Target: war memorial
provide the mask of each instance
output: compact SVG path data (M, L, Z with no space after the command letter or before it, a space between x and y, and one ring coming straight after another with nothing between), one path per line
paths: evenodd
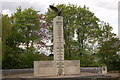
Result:
M34 64L34 75L37 76L43 76L58 75L73 74L80 74L80 61L78 60L64 60L64 40L63 33L64 35L63 28L63 18L64 17L60 16L60 12L58 12L58 16L56 16L53 20L53 31L54 47L54 61L35 61ZM54 8L56 9L58 9L54 7L52 6L49 7L53 7L54 10Z

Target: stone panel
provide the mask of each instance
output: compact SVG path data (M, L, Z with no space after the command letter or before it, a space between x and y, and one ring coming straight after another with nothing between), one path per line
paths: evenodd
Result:
M78 60L65 60L64 63L64 70L65 74L80 74L80 61Z
M46 76L57 75L57 69L56 62L54 61L34 61L34 76Z
M78 60L61 60L60 62L58 61L34 61L34 76L55 76L59 74L60 70L64 73L62 74L80 74L80 61Z

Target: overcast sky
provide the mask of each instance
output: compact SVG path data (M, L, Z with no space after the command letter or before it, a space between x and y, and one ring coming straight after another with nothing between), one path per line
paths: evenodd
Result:
M49 5L54 3L56 5L61 3L68 4L68 3L77 5L78 6L82 6L82 8L85 4L88 8L89 6L90 11L91 11L102 21L104 21L110 23L110 24L113 28L113 32L117 34L118 34L118 4L119 0L3 0L2 3L2 13L7 14L11 15L9 14L16 12L16 7L17 9L19 5L20 6L24 9L25 8L33 7L36 11L37 10L41 11L41 13L45 13L46 12L48 7L49 7Z

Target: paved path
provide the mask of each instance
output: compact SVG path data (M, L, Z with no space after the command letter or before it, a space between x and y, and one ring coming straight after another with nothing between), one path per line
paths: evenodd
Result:
M35 77L33 73L25 73L23 74L9 75L3 76L3 78L63 78L76 77L92 77L90 76L97 77L114 77L112 78L116 77L120 77L120 73L109 73L105 75L93 73L81 73L77 75L68 75L62 76L64 75L60 76L47 76L39 77Z

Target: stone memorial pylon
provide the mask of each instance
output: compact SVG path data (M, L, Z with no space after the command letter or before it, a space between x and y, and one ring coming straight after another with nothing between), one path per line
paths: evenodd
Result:
M54 60L56 61L57 65L57 71L58 75L63 75L64 73L64 43L63 30L63 17L61 16L56 16L53 20L53 35L54 49Z
M80 74L80 60L64 60L64 42L63 27L63 17L61 16L61 12L63 8L59 10L55 7L51 5L50 4L50 8L54 10L55 11L57 15L53 20L53 36L54 50L53 49L54 55L54 60L50 61L34 61L34 76L50 76L57 75L72 74Z

